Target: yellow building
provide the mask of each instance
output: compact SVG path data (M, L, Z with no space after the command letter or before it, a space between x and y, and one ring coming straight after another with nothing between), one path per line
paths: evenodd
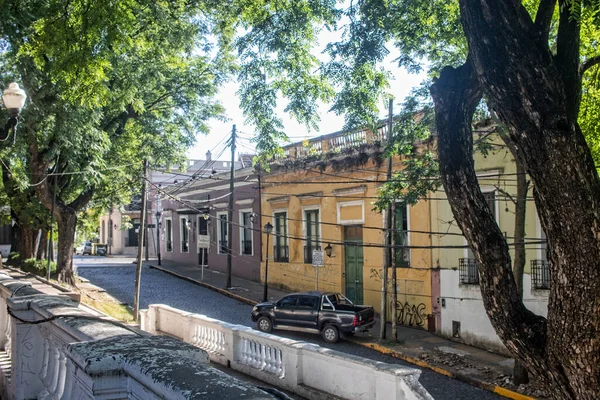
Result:
M505 352L506 351L492 327L483 305L479 283L479 276L473 254L456 223L442 187L431 196L430 211L433 230L439 233L432 235L432 260L437 267L432 285L432 294L438 309L436 325L439 333L444 336L493 351ZM479 126L474 136L474 141L486 136L491 141L488 153L475 152L474 159L477 176L482 192L486 198L500 228L507 238L512 259L514 260L515 201L517 190L517 173L515 159L500 137L494 133L495 126ZM525 306L537 314L546 316L550 280L546 252L545 235L541 228L533 199L533 188L530 186L526 201L525 238L526 256L525 272L523 282L523 301Z
M368 131L329 134L284 148L285 156L273 163L269 172L261 174L261 190L262 224L271 223L274 228L266 249L266 235L263 235L263 255L268 254L268 286L279 287L294 291L319 290L341 292L356 303L373 305L378 313L381 309L382 276L386 238L384 230L384 215L373 209L379 187L386 179L387 161L383 159L381 142L386 134L384 127L374 134ZM430 201L421 201L416 206L397 205L397 239L412 247L398 251L397 262L398 322L428 328L427 315L433 312L431 289L432 252L430 248L431 236ZM325 250L330 247L331 256L324 255L324 266L313 267L313 250ZM261 268L261 278L265 276L264 257ZM400 168L400 160L395 158L394 167ZM390 295L386 304L390 306Z

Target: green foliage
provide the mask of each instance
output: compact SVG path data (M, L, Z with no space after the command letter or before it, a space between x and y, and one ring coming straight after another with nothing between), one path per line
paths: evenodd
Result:
M34 258L30 258L25 260L20 267L22 271L34 274L39 276L46 277L47 275L47 271L48 261L44 259L38 260ZM56 263L52 261L50 263L50 270L52 276L56 271Z
M77 221L76 236L76 245L80 244L84 241L97 239L99 235L99 219L105 210L99 207L94 208L89 208L85 211L81 213Z
M402 112L394 122L392 140L386 150L387 156L396 155L400 156L402 166L395 171L391 181L384 183L379 191L379 198L375 203L375 209L382 210L386 208L393 202L399 200L411 205L415 204L421 199L426 197L428 193L437 189L440 185L437 156L429 140L433 122L433 109L428 105L418 101L418 97L411 97L405 103Z
M235 41L241 65L239 70L238 79L240 83L239 95L241 99L241 107L249 123L254 125L257 133L256 148L268 157L277 153L280 141L287 140L281 120L274 112L280 95L288 99L284 110L309 129L316 129L319 118L317 102L330 100L334 92L329 83L318 71L319 61L311 52L316 45L319 32L324 29L322 25L330 25L336 18L335 1L285 0L272 2L262 2L243 1L233 2L231 12L240 15L239 22L234 26L245 29L245 33Z
M20 257L20 256L19 252L10 252L9 256L8 257L8 261L11 262L16 262Z

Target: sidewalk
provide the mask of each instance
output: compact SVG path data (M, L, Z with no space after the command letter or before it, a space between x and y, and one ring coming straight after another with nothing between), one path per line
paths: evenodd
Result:
M370 332L355 335L350 340L355 343L395 357L416 365L493 392L511 399L523 399L544 398L544 391L532 384L515 387L511 381L513 360L481 349L445 339L422 329L398 325L398 342L391 341L391 324L386 324L386 336L388 340L379 341L380 326L378 322ZM232 288L225 289L226 275L205 267L203 277L201 268L197 266L190 266L163 260L159 267L155 259L144 263L151 267L216 291L245 303L253 305L263 300L264 286L260 283L232 276ZM268 300L276 300L288 294L288 292L268 287Z

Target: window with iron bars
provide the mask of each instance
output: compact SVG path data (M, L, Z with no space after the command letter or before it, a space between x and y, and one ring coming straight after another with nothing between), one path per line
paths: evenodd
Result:
M320 250L319 235L319 210L305 210L306 232L306 243L304 247L304 263L308 263L312 264L312 254L313 250Z
M395 209L395 227L394 232L395 238L395 246L408 245L408 209L406 203L397 203ZM396 267L410 267L410 249L406 247L396 247L395 252L395 263Z
M218 217L218 254L226 254L229 252L228 235L228 225L227 214L219 214Z
M275 262L289 262L289 252L287 244L287 212L279 212L274 214L275 227L274 232L274 248L273 253Z
M459 279L461 284L479 284L479 276L477 266L475 259L467 258L459 258Z
M532 289L543 290L549 290L550 286L550 274L548 261L544 260L531 260L531 269L532 285Z

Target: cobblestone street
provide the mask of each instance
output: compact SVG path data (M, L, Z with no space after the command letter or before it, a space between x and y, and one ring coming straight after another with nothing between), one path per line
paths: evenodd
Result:
M144 267L142 273L140 302L142 310L150 304L165 304L183 310L201 314L230 323L253 326L250 316L251 306L197 285L171 276L157 270ZM134 288L135 266L131 258L111 258L77 257L75 261L78 267L78 274L92 283L103 288L110 294L124 303L132 304ZM428 370L422 370L420 381L434 398L440 400L474 400L497 399L502 397L489 392L449 378ZM279 331L275 331L277 335L313 343L350 354L378 361L414 367L410 364L367 348L344 341L331 345L326 343L317 335Z

